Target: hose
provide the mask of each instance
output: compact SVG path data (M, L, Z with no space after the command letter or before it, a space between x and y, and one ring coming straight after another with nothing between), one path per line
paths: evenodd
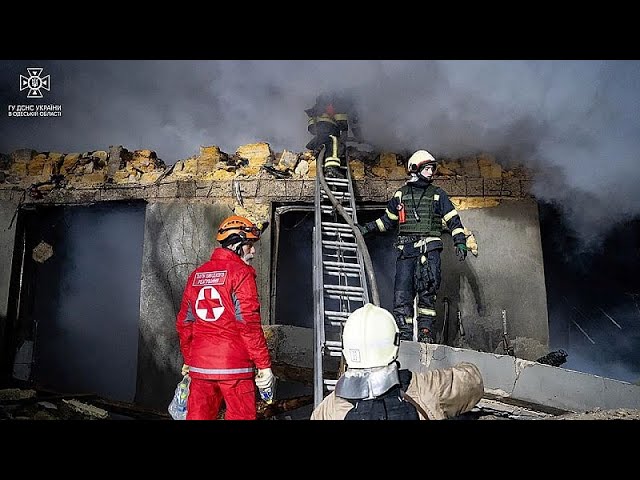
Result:
M324 176L323 167L326 145L324 145L321 150L316 160L316 174L328 198L336 210L351 227L355 237L358 247L362 253L364 263L372 298L372 303L377 306L380 306L380 302L377 284L371 259L364 237L351 218L347 213L339 202L335 198L331 192ZM337 157L337 138L334 142L334 157ZM346 162L347 168L349 168L347 160Z

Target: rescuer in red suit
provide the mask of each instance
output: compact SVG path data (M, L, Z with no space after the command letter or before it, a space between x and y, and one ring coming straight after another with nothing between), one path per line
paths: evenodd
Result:
M273 386L274 378L271 368L271 360L261 323L260 308L256 282L256 271L249 263L255 255L254 244L259 238L263 230L244 217L234 215L227 218L220 225L215 239L222 245L213 251L211 259L193 271L187 281L176 323L184 364L182 370L183 376L188 372L191 379L187 407L186 420L203 420L216 419L223 401L226 405L225 420L256 420L256 384L260 389Z

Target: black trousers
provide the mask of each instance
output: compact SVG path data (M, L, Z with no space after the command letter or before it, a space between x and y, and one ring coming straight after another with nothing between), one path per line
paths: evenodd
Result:
M441 284L441 261L440 250L434 250L429 252L415 256L415 252L411 252L408 257L404 251L399 251L396 261L396 267L394 287L394 303L393 314L398 324L403 325L407 318L411 319L414 315L414 299L417 294L417 303L418 311L417 318L418 328L428 328L432 333L435 320L435 312L436 294ZM420 259L422 255L426 256L427 262L421 264Z
M341 160L341 165L344 166L344 159L346 150L345 146L340 140L340 131L339 127L328 122L318 122L315 126L315 130L316 134L312 140L307 143L306 148L315 151L319 151L324 144L325 148L325 158L329 157L333 155L333 141L331 137L333 134L338 140L338 156Z

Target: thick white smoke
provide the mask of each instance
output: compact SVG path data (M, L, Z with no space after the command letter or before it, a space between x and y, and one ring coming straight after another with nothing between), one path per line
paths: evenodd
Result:
M29 67L42 66L51 77L51 89L40 102L63 105L62 118L0 118L0 152L7 153L18 148L68 152L104 149L115 143L130 149L152 148L168 164L197 153L201 145L217 145L230 154L241 144L266 140L276 150L302 151L309 138L304 111L322 90L350 91L358 105L364 138L381 150L406 151L424 147L437 155L456 156L484 152L492 154L506 167L520 162L539 171L533 190L540 199L559 204L570 225L593 242L606 232L608 226L638 215L640 208L638 155L640 139L640 61L370 61L366 60L110 61L4 61L0 70L0 107L27 102L19 88L19 77Z

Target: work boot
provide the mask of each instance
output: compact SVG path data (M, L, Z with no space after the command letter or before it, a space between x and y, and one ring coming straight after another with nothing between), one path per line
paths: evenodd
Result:
M412 325L407 323L404 317L397 317L396 320L399 330L399 336L400 340L413 341L413 330Z
M429 344L435 343L435 341L430 330L427 328L420 328L418 332L418 342Z
M337 167L325 167L324 172L324 176L327 178L331 178L344 179L345 177L341 170Z

